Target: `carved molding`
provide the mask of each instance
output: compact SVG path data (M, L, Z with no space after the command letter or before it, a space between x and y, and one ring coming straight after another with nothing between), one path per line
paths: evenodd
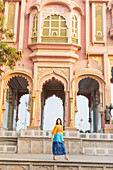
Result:
M92 57L92 59L98 62L98 66L102 72L102 58L98 56L95 57Z
M69 68L62 68L52 67L54 68L48 67L39 67L38 70L38 74L37 72L38 79L40 79L45 76L52 73L55 73L62 76L63 77L67 80L69 80L70 74Z

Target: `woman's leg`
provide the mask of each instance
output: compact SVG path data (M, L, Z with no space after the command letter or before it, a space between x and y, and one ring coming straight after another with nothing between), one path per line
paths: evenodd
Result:
M64 155L65 160L69 160L67 156L68 155Z
M56 156L54 154L53 156L53 160L56 160Z

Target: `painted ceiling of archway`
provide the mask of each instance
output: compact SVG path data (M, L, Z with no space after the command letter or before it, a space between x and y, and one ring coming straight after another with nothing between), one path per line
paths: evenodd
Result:
M27 85L28 87L28 83L26 79L22 77L16 76L11 79L10 80L8 84L10 86L13 88L17 89L19 92L28 92Z
M47 82L43 87L44 90L46 88L48 90L64 90L64 87L60 82L56 81L53 77L52 81Z
M54 95L60 98L64 101L64 86L59 82L53 78L52 80L48 82L43 86L44 100L44 101L48 98Z
M87 91L88 93L91 92L93 90L94 90L98 89L98 85L99 86L97 81L93 80L95 79L88 78L84 78L86 79L82 79L79 83L79 91L82 91L86 93Z

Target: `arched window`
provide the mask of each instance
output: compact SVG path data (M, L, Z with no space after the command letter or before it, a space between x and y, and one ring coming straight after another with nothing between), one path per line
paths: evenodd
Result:
M77 18L78 17L74 16L72 18L72 43L78 44L78 23Z
M12 32L14 32L14 23L15 9L15 5L13 4L9 4L8 13L7 25L7 29L8 29ZM7 36L8 37L6 37L9 41L11 38Z
M96 23L96 40L99 41L103 41L103 24L102 19L103 21L102 12L102 6L101 5L97 5L95 9Z
M38 32L38 18L36 14L35 14L33 18L32 32L31 41L33 43L37 42Z
M67 33L68 28L67 27L66 23L66 19L61 16L57 15L50 15L52 16L48 16L44 21L44 23L42 33L42 42L68 42ZM60 38L61 37L63 38Z

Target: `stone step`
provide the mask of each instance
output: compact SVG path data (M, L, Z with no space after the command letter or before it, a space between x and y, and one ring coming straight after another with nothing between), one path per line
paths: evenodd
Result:
M52 158L52 154L32 154L34 155L28 154L19 154L21 155L16 154L2 155L4 154L0 155L0 168L3 170L24 170L22 169L27 170L113 170L113 157L99 156L92 156L74 155L68 155L69 159L69 161L64 160L63 156L59 156L58 155L57 160L54 161Z

